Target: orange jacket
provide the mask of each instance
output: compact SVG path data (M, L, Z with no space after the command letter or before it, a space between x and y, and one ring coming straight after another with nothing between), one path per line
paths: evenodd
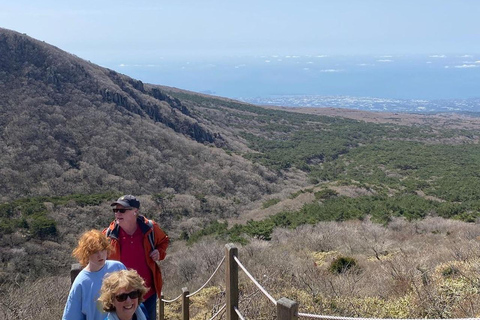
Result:
M153 260L150 256L151 251L153 251L151 240L153 241L153 246L160 252L160 260L163 260L166 256L166 252L169 242L169 238L160 228L157 223L152 220L149 220L142 216L137 216L137 222L138 226L144 235L143 242L147 264L151 271L153 276L155 288L158 297L161 296L163 280L162 282L162 276L159 264ZM112 250L108 256L108 259L121 261L121 256L120 243L118 239L119 231L119 226L114 220L109 226L102 231L110 240L112 246ZM154 233L152 238L150 234L153 231Z

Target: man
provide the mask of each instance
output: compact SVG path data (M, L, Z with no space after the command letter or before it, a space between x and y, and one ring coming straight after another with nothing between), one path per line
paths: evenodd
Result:
M110 240L113 248L112 252L108 256L109 259L121 261L128 269L135 269L142 277L145 280L146 286L150 288L145 297L144 305L148 312L147 317L152 320L156 319L156 307L157 297L161 295L162 285L162 277L160 268L156 261L164 260L169 242L169 238L153 220L149 220L139 214L140 203L134 195L124 195L115 202L111 204L116 219L103 231Z

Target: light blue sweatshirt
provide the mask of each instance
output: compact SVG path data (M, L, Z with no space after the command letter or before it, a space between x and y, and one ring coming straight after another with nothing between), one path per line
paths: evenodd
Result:
M102 309L97 301L99 297L99 293L104 276L108 273L120 270L126 270L125 266L120 262L112 260L107 260L103 268L98 271L94 272L82 270L75 279L71 287L64 310L62 320L102 320L106 317L106 313L102 312Z

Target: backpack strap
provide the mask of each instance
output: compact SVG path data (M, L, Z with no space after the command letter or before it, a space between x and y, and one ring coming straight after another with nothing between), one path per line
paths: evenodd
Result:
M154 232L153 221L151 220L147 220L147 225L150 227L151 231L148 235L148 238L150 243L152 247L152 251L156 249L155 247L154 240Z

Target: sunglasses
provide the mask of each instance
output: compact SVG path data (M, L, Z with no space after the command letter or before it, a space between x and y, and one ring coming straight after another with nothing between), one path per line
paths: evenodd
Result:
M132 300L135 299L139 298L140 294L140 292L141 291L137 290L135 291L134 291L127 293L120 294L115 296L116 300L119 302L123 302L127 300L127 297L130 297Z
M119 213L124 213L128 210L132 210L134 208L127 208L119 209L113 208L115 209L112 209L114 213L121 212Z

